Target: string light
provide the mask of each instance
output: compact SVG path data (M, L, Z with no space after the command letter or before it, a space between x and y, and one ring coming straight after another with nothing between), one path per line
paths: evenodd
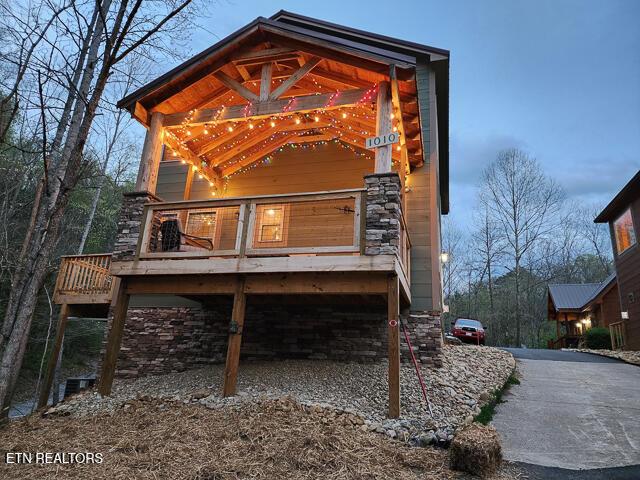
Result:
M250 128L248 129L253 129L254 127L253 123L250 122L248 126Z

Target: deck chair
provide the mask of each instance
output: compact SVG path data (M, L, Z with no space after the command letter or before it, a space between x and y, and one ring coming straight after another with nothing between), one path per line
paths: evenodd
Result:
M163 221L160 228L161 238L161 249L163 252L182 251L214 250L213 243L209 238L200 237L188 234L183 231L179 218L171 218Z

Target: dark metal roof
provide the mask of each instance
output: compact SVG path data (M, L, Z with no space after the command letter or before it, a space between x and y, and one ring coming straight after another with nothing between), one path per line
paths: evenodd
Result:
M616 219L619 215L627 206L640 197L640 169L635 175L622 189L594 220L595 223L606 223Z
M342 36L358 42L367 44L373 46L379 46L383 45L388 48L412 55L440 55L440 58L434 58L434 60L449 58L450 51L443 49L373 33L301 15L283 10L281 10L269 18L272 20L288 23L315 30L334 34L338 33Z
M550 284L548 287L549 295L555 307L556 311L563 310L570 310L581 311L600 296L616 279L616 273L614 272L607 277L603 282L599 283L575 284Z
M591 283L587 284L549 284L549 294L552 300L556 310L581 310L584 305L593 295L596 290L600 287L600 283Z

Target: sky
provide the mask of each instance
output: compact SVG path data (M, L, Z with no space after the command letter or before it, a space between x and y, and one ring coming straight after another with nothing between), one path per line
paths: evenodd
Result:
M504 148L521 148L539 160L544 170L564 188L570 200L603 207L640 168L640 0L460 0L384 2L360 1L286 1L272 2L220 0L211 4L205 30L193 31L193 51L200 51L259 16L269 17L281 9L360 29L446 49L451 52L450 77L450 123L451 219L460 226L469 221L481 170Z

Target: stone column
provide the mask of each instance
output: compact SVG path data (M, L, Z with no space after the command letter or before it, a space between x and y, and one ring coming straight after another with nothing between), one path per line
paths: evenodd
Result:
M117 226L117 232L112 261L116 262L125 261L133 261L135 257L139 238L142 233L143 225L143 221L144 203L160 202L159 198L149 192L144 191L138 192L125 193L119 220Z
M401 184L399 175L394 172L365 175L366 197L366 223L365 246L365 255L390 255L399 253L401 212Z

